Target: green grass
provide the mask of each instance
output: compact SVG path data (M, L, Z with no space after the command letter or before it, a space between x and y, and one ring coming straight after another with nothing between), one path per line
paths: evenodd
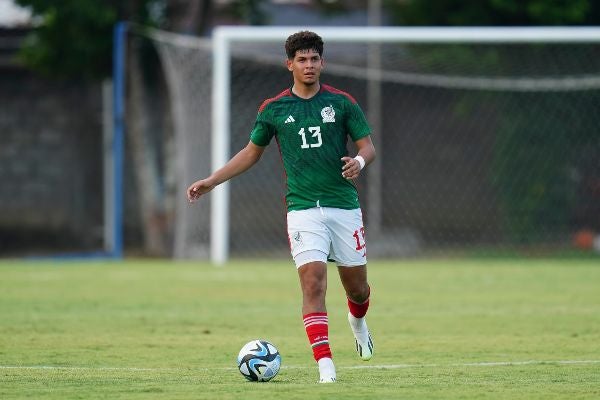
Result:
M159 261L33 263L0 261L0 398L91 399L346 399L600 399L600 265L597 260L463 260L374 261L368 266L373 298L368 320L376 345L376 356L368 363L360 361L354 351L352 335L347 325L345 299L334 267L330 267L328 301L331 343L338 371L337 384L316 385L317 372L302 325L299 286L295 269L289 260L234 262L220 269L202 263ZM258 337L272 341L281 351L284 368L270 383L247 383L236 369L235 358L243 343Z

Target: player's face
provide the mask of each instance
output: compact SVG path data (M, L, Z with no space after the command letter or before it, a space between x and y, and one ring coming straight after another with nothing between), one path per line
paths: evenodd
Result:
M293 73L294 82L301 83L308 86L312 85L318 82L323 64L323 60L319 54L319 53L312 49L310 50L298 50L292 60L287 59L287 69Z

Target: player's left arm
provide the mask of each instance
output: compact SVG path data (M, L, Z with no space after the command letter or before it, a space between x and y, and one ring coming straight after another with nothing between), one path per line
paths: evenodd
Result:
M358 150L357 154L354 158L350 157L342 157L341 159L343 163L342 170L342 176L349 180L358 178L362 169L372 162L376 156L375 148L369 135L354 142ZM364 160L364 164L360 162Z

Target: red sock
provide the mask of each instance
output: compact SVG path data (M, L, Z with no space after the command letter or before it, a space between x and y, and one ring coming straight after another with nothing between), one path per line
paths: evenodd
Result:
M313 351L314 359L318 362L320 359L325 357L332 358L331 352L328 339L328 318L326 312L320 312L318 313L310 313L303 316L304 324L307 335Z
M356 318L361 318L365 316L369 307L370 295L370 286L369 288L369 294L366 301L360 304L354 302L348 298L348 307L351 314Z

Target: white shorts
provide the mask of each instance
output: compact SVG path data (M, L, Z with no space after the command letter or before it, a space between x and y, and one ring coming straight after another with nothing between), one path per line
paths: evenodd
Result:
M361 208L349 210L325 207L316 207L311 209L287 212L287 221L288 237L292 256L297 268L309 262L319 261L324 262L331 260L336 262L338 266L358 266L367 264L365 234L362 218Z

